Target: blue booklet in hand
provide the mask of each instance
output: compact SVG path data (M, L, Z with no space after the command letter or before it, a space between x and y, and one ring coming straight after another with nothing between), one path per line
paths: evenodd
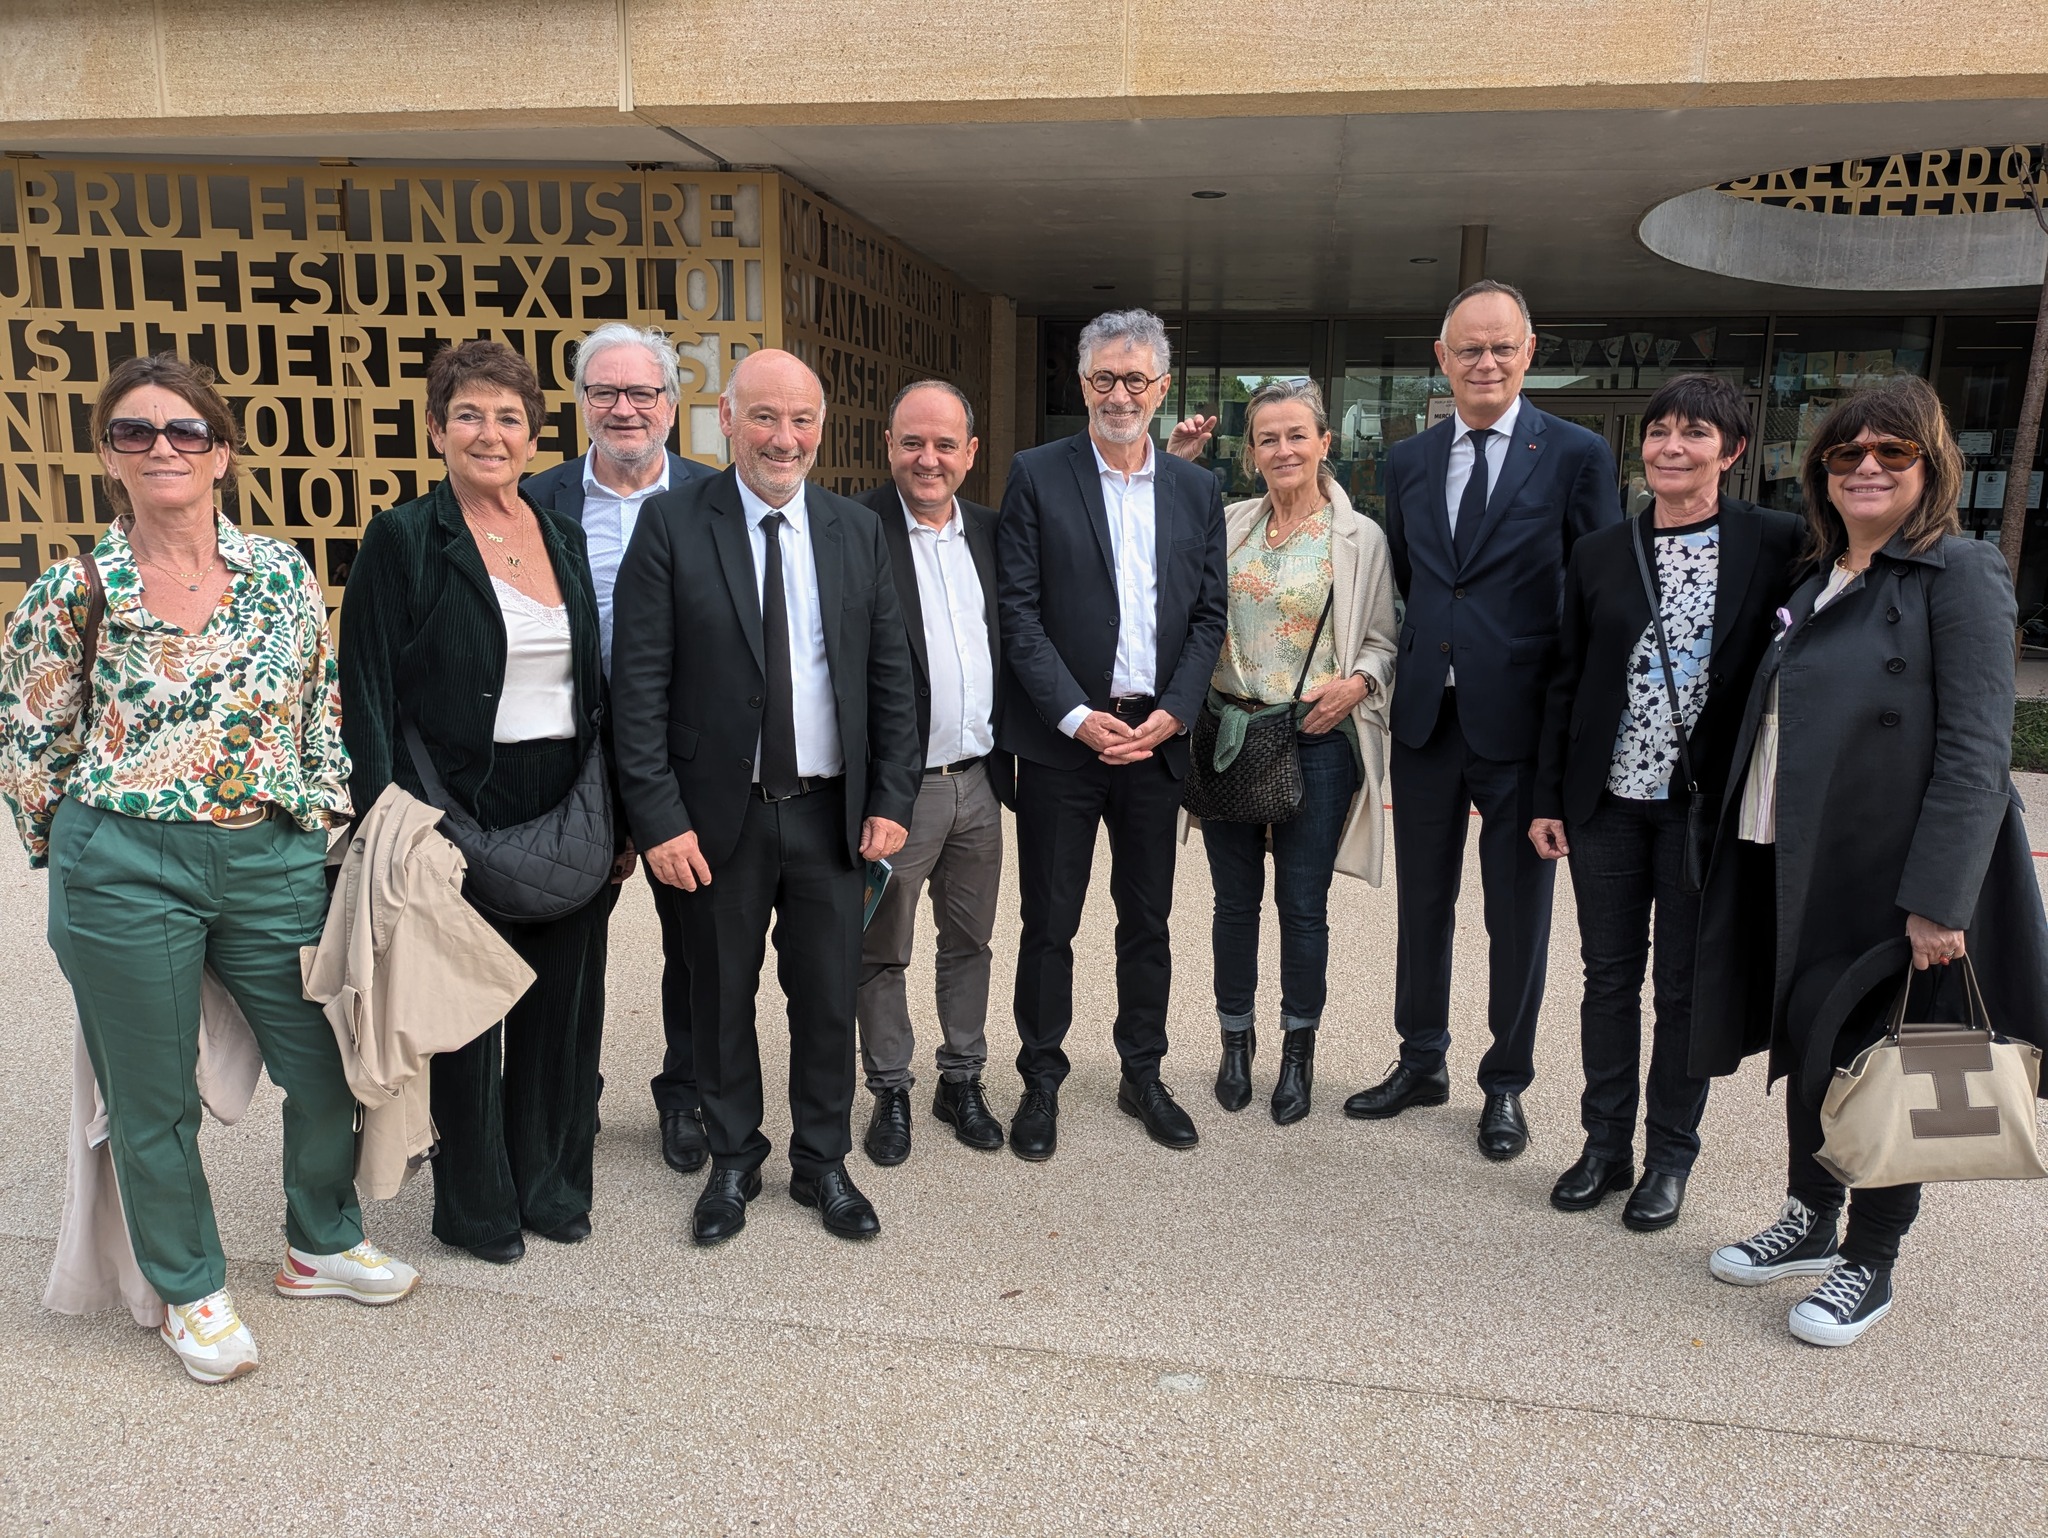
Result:
M863 931L867 928L892 877L893 868L887 859L866 862L862 918Z

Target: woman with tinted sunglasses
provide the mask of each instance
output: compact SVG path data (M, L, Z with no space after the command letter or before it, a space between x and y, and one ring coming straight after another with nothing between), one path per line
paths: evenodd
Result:
M2007 1033L2039 1041L2048 1035L2048 930L2010 769L2016 606L2010 577L1995 545L1961 536L1956 511L1963 466L1936 395L1925 382L1908 378L1839 403L1821 420L1802 468L1809 568L1783 609L1748 703L1702 910L1692 1053L1694 1073L1731 1074L1748 1053L1769 1050L1769 1078L1787 1077L1788 1192L1777 1218L1752 1237L1714 1251L1709 1268L1718 1279L1747 1287L1798 1275L1824 1278L1788 1315L1793 1335L1816 1346L1848 1345L1891 1309L1893 1265L1921 1201L1918 1185L1858 1189L1847 1196L1847 1228L1836 1241L1845 1188L1815 1158L1823 1143L1819 1111L1831 1074L1876 1039L1902 974L1972 955L1992 1022ZM1860 985L1890 946L1900 969L1871 987Z
M348 760L340 733L337 677L320 584L292 545L239 531L215 506L237 454L234 420L208 369L168 354L127 360L113 369L91 415L110 500L120 517L86 559L61 559L33 585L0 638L0 782L33 866L50 868L48 937L74 992L83 1036L106 1109L116 1178L138 1268L165 1305L161 1334L194 1380L216 1384L255 1370L259 1353L225 1286L225 1264L197 1144L201 1105L195 1085L202 969L211 968L244 1012L271 1079L282 1088L286 1248L275 1289L286 1297L342 1296L377 1305L405 1297L418 1275L365 1241L354 1184L354 1105L330 1022L302 994L299 947L318 941L325 919L327 830L349 817ZM89 578L95 567L105 590L101 614Z

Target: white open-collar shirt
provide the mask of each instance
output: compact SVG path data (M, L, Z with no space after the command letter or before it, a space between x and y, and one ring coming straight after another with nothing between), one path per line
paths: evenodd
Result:
M1155 444L1147 433L1144 465L1127 477L1107 463L1091 435L1090 446L1096 460L1107 517L1119 611L1119 630L1111 682L1112 697L1157 694L1157 634L1156 463ZM1085 702L1063 717L1058 727L1071 737L1092 709Z
M965 534L964 518L956 497L951 518L938 530L919 521L904 502L904 512L918 588L927 657L930 716L925 765L936 767L986 755L993 749L992 721L994 676L988 641L984 591Z
M603 664L607 678L610 672L614 627L614 592L618 569L636 526L640 509L648 499L669 489L669 461L665 451L661 458L661 473L654 483L638 491L623 493L613 490L597 477L597 455L594 450L586 455L583 470L584 506L581 520L586 533L587 553L597 603Z
M845 766L837 719L837 708L825 646L821 603L804 487L782 508L773 508L736 477L748 530L758 594L765 591L766 537L760 525L769 513L780 512L785 520L778 534L788 624L795 734L799 775L806 777L828 777L843 774ZM760 780L760 746L758 736L754 749L755 782Z

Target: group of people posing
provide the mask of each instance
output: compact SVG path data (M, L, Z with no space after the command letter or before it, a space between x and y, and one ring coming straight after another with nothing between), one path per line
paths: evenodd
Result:
M1652 505L1625 521L1607 443L1523 398L1535 335L1521 294L1487 280L1452 301L1436 350L1456 411L1387 454L1384 526L1356 510L1328 471L1328 417L1312 383L1267 383L1246 404L1243 455L1265 494L1226 506L1202 455L1214 418L1152 430L1171 381L1166 327L1144 310L1101 315L1080 336L1087 431L1016 455L999 512L959 497L978 448L970 401L941 380L904 388L888 417L889 481L855 500L809 482L828 408L817 375L788 352L756 351L730 372L718 408L731 463L719 473L667 451L681 387L662 334L612 323L582 342L574 374L590 452L529 477L545 403L531 366L499 342L462 341L431 360L425 413L446 479L368 524L348 578L335 648L316 579L291 545L242 533L216 505L239 445L233 416L204 367L166 354L114 368L90 424L119 520L91 553L44 572L0 639L0 780L33 863L51 867L49 937L76 996L136 1262L165 1305L163 1337L200 1382L251 1371L258 1353L232 1302L197 1147L201 979L210 968L243 1011L284 1101L285 1295L395 1302L418 1276L365 1239L354 1182L354 1104L329 1019L303 994L300 955L326 923L329 847L393 785L503 829L547 815L601 755L620 810L610 883L566 916L491 925L534 977L497 1026L431 1063L435 1236L494 1263L590 1234L609 913L642 862L662 927L665 1057L652 1085L668 1164L708 1172L690 1221L699 1245L739 1234L769 1155L754 1003L772 929L789 1030L790 1194L844 1239L875 1236L881 1221L849 1173L857 1054L873 1101L862 1146L879 1166L911 1155L916 1048L905 973L926 892L937 931L934 1118L968 1146L1043 1162L1056 1154L1078 932L1100 827L1108 828L1122 1109L1166 1148L1193 1147L1198 1130L1167 1085L1171 903L1189 774L1224 774L1256 730L1291 727L1299 808L1279 821L1206 818L1222 1108L1248 1106L1258 1054L1259 932L1269 869L1281 932L1275 1122L1307 1116L1327 991L1333 874L1379 883L1390 799L1399 927L1394 997L1399 1059L1343 1110L1373 1120L1448 1101L1452 940L1468 822L1477 809L1490 977L1477 1147L1493 1161L1522 1154L1557 860L1570 859L1583 950L1584 1149L1551 1193L1570 1212L1626 1191L1623 1222L1647 1232L1679 1218L1711 1078L1765 1049L1787 1086L1788 1190L1776 1220L1710 1258L1724 1281L1823 1278L1789 1316L1800 1339L1844 1345L1883 1315L1919 1188L1848 1193L1816 1159L1826 1076L1878 1033L1885 990L1837 986L1887 943L1923 969L1973 950L1991 1016L2023 1036L2048 1017L2048 937L2009 771L2015 597L1996 549L1957 534L1958 452L1932 391L1908 379L1842 401L1820 424L1802 470L1803 520L1722 492L1753 431L1742 395L1712 375L1674 379L1647 406L1642 452ZM1005 808L1014 814L1021 915L1013 1001L1021 1090L1006 1126L984 1081ZM1647 1085L1641 990L1654 951Z

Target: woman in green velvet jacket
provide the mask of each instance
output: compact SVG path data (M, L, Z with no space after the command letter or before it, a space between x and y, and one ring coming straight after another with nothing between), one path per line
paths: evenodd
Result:
M428 370L427 423L449 474L426 495L372 519L349 577L341 618L340 663L344 736L352 758L354 806L367 811L390 782L426 799L400 724L409 714L448 791L487 828L515 825L550 811L566 795L599 733L603 690L596 605L580 526L538 509L519 492L519 476L532 457L544 403L532 367L502 343L475 339L440 352ZM581 910L548 923L496 925L536 974L535 983L499 1026L432 1065L431 1106L441 1145L434 1161L436 1236L491 1262L508 1263L524 1255L523 1228L569 1244L589 1235L608 918L633 856L626 852L607 887Z

